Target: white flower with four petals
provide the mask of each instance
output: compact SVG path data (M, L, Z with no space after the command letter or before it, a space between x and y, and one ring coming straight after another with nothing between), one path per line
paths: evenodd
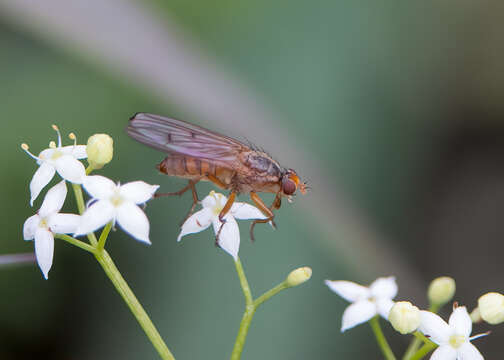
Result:
M234 202L230 210L224 217L224 225L219 235L218 244L221 248L237 260L240 243L240 235L238 226L236 219L246 220L253 219L266 219L266 216L257 208L249 204L241 202ZM212 224L216 235L223 223L219 219L219 215L228 200L224 195L211 191L209 195L204 198L201 203L203 208L188 218L183 224L179 235L176 241L180 241L183 236L188 234L200 232L206 229Z
M85 169L82 163L77 159L83 159L87 158L86 149L86 145L78 145L62 146L61 135L57 127L53 125L58 134L58 142L57 146L52 141L48 149L43 150L38 157L28 151L28 145L22 143L22 148L33 158L36 160L39 167L35 173L30 183L30 189L31 195L30 204L31 206L42 190L51 180L56 172L64 179L72 183L81 184L85 176Z
M26 220L23 227L24 240L34 240L35 244L35 252L38 264L45 278L48 279L48 273L51 268L53 260L54 244L54 234L58 233L63 234L73 233L79 224L80 216L73 214L60 214L59 212L63 205L67 194L67 189L65 181L63 180L48 191L40 208L37 214L33 215Z
M159 187L159 185L151 185L141 181L135 181L122 185L116 184L111 180L103 176L96 175L84 177L83 186L92 198L89 202L90 205L82 215L80 225L73 235L78 236L88 234L100 228L111 221L118 223L121 228L135 238L146 243L150 244L149 235L149 221L145 214L138 205L147 202L153 195Z
M470 337L472 330L472 321L465 306L455 307L447 323L438 315L428 311L421 311L421 323L419 329L422 333L439 346L433 353L430 359L433 360L482 360L483 357L476 347L469 341L487 335L487 333L477 335Z
M392 300L397 294L398 288L394 277L383 277L377 279L368 287L363 286L349 281L334 281L326 280L325 283L330 289L346 300L353 303L346 308L343 314L341 332L360 324L366 322L378 314L387 319L391 308L395 304Z

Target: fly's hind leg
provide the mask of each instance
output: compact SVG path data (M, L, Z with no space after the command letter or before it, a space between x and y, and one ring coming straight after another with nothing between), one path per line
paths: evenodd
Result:
M157 193L153 196L156 198L164 196L180 196L190 189L191 189L192 192L193 202L189 211L180 224L180 226L192 215L197 204L199 200L198 197L195 186L199 179L195 179L197 180L190 180L188 181L188 185L183 188L180 190L175 192L165 193Z
M274 214L272 209L278 209L281 204L281 199L278 193L271 207L269 209L259 196L255 192L251 191L250 193L250 197L259 210L268 217L265 219L257 219L252 222L250 229L250 233L251 241L255 240L253 232L254 228L257 223L266 223L270 222L275 229L276 225L274 222Z

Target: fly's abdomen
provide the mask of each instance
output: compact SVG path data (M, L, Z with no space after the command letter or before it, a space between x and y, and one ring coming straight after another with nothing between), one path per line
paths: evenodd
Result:
M157 169L161 172L167 175L188 178L204 178L209 175L212 175L220 178L224 173L224 169L214 164L204 160L188 156L182 156L176 155L166 157L161 163L157 165Z

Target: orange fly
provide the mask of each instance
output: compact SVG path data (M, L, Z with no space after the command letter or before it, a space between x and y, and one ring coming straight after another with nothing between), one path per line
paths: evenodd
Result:
M307 188L306 183L302 182L294 170L284 168L267 154L232 138L186 122L148 113L137 113L130 119L127 131L132 138L144 144L169 154L157 167L160 172L169 175L188 179L188 185L176 192L158 194L154 196L179 195L192 190L193 200L188 216L192 214L198 201L195 185L200 181L210 181L220 188L230 191L227 202L219 214L219 219L223 222L224 217L230 209L237 195L241 193L249 194L251 199L267 218L254 220L250 229L250 237L254 240L253 231L255 224L271 222L273 224L274 215L273 210L280 209L282 197L286 197L289 201L298 189L304 195ZM259 196L258 192L272 193L276 195L272 204L268 207Z

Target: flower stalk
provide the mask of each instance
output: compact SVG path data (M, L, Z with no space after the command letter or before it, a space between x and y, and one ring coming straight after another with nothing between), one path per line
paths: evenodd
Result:
M251 322L256 311L259 306L266 301L283 290L298 285L298 284L288 284L288 278L263 294L254 300L242 265L238 256L235 261L235 265L245 299L245 310L240 325L238 333L231 356L231 360L240 360L243 349ZM307 268L305 269L309 269L309 275L303 282L309 279L311 275L311 269Z
M374 316L369 322L374 333L378 344L386 360L395 360L396 358L385 337L379 323L379 318L378 316Z
M167 360L174 360L174 357L168 348L154 325L138 300L120 273L106 250L97 248L94 254L95 257L102 267L106 274L112 282L117 291L126 303L162 359Z

